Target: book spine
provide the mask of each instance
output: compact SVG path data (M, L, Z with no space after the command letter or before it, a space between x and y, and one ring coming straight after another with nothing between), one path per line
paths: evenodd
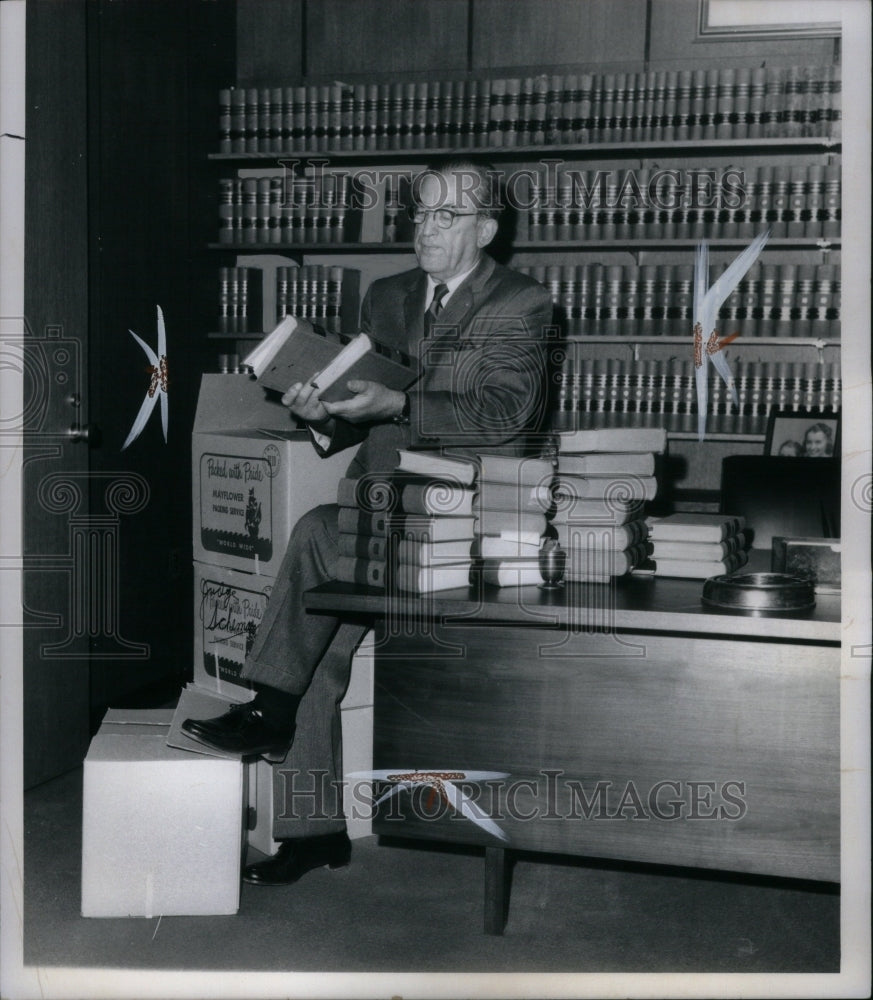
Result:
M220 179L219 184L219 224L218 239L220 243L231 243L235 240L233 193L233 179Z
M340 556L368 560L385 561L387 557L387 536L352 533L342 531L338 532L338 549Z
M222 333L226 333L230 332L230 268L226 267L219 267L219 293L218 332Z
M232 153L232 127L231 88L223 88L219 90L218 141L218 153Z
M258 88L258 97L257 152L272 152L271 127L273 110L272 110L271 88Z
M259 151L258 146L259 140L258 135L259 113L259 93L258 88L245 88L245 101L244 105L245 123L245 140L244 151L250 153Z
M230 128L231 148L230 152L237 153L244 153L246 149L246 88L233 88L230 93L231 105L231 123Z
M384 588L386 583L386 572L387 562L380 560L370 560L353 557L339 556L336 565L336 579L341 582L379 588Z
M363 84L356 84L353 89L352 129L351 134L351 149L358 151L364 151L367 147L367 86Z

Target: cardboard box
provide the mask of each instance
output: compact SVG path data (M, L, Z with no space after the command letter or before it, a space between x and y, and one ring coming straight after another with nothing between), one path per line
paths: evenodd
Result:
M322 459L315 450L308 431L296 430L288 409L268 398L258 383L244 375L203 375L192 441L194 555L195 561L275 577L294 524L306 511L319 504L335 502L337 483L345 473L352 456L351 451Z
M373 706L343 710L341 714L343 743L343 766L344 776L356 772L373 770ZM356 780L354 789L347 778L343 790L343 805L350 840L358 839L372 834L371 797L372 783Z
M249 701L254 695L251 685L239 676L263 616L275 581L273 577L245 573L227 568L194 562L194 621L195 625L193 678L194 686L237 702ZM370 629L353 657L350 682L342 703L343 709L373 705L373 633Z
M250 700L255 695L250 684L239 676L266 608L275 578L194 562L194 659L193 678L195 686L239 702Z
M374 648L374 634L371 629L365 636L353 657L349 686L341 704L344 774L372 769ZM249 845L264 854L271 855L278 851L279 843L272 838L274 793L273 788L273 767L261 760L248 765L249 810L252 821L247 837ZM344 790L344 807L350 839L356 839L371 835L372 827L369 811L353 801L350 790L347 786ZM362 783L358 794L367 797L371 788Z
M84 764L82 875L82 915L90 917L233 914L238 911L243 837L241 814L244 792L244 773L240 761L194 754L166 746L173 711L109 710L89 749Z

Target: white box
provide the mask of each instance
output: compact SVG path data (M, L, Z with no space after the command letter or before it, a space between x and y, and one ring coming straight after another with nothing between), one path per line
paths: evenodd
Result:
M82 876L82 916L95 917L234 914L238 911L243 834L241 818L245 778L240 761L189 753L166 746L173 711L109 710L91 744L84 765Z
M193 507L193 545L195 561L275 577L294 523L315 505L335 502L337 484L344 474L352 456L348 451L322 459L315 450L308 431L296 430L288 409L268 399L260 385L243 375L203 375L192 441Z
M343 766L345 782L343 789L343 807L350 839L357 839L371 835L372 831L371 801L372 783L356 780L353 786L345 776L351 773L372 770L373 760L372 740L373 726L373 706L343 710L341 715L343 746Z

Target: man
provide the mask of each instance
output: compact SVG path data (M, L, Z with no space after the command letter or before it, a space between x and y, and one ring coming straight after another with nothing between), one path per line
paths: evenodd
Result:
M281 401L310 427L315 447L324 455L361 442L346 475L353 477L390 472L397 466L398 449L416 445L446 448L453 454L500 451L523 454L526 434L541 423L547 398L543 335L552 315L549 295L539 283L498 265L482 252L496 235L499 202L493 189L494 171L467 161L452 161L426 171L415 184L413 212L417 269L372 283L362 306L361 328L380 340L421 359L421 375L406 394L371 381L350 380L353 399L325 404L311 385L293 384ZM295 527L265 615L242 675L256 684L256 699L212 720L186 720L183 729L199 742L230 752L282 761L291 747L287 768L274 783L276 804L273 836L283 844L275 857L245 868L244 879L257 884L289 884L316 866L348 864L350 849L339 793L342 769L339 703L348 684L351 657L365 627L304 611L304 591L334 578L337 555L337 505L330 504L309 511Z
M821 422L817 422L809 427L805 432L803 453L805 457L830 457L833 453L833 432L830 426Z

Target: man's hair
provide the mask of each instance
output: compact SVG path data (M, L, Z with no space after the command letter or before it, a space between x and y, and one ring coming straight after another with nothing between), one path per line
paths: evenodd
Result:
M454 178L456 183L460 185L459 191L468 195L481 216L487 218L497 218L503 206L500 189L500 173L488 161L467 157L449 157L431 162L417 180L420 184L424 174L431 174L448 179Z

